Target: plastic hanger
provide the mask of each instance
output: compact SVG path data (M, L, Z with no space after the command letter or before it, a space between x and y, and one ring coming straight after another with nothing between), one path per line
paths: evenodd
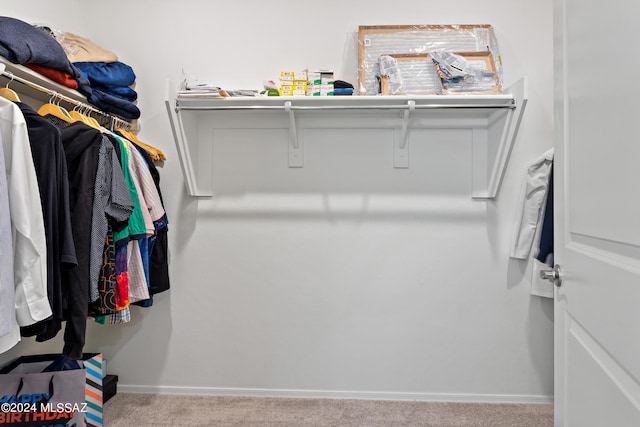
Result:
M10 90L9 85L13 80L13 74L9 73L11 79L4 88L0 88L0 96L14 102L19 102L21 101L17 93L11 89Z
M58 95L55 91L52 97L49 101L49 103L43 105L38 109L38 113L42 116L51 115L69 123L72 123L76 121L73 117L71 117L68 111L58 104L54 104L53 102Z

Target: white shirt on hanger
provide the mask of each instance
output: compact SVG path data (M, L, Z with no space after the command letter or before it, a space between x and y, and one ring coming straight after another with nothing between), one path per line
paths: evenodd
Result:
M5 163L13 240L15 296L15 309L8 312L4 308L0 313L0 322L9 322L9 316L15 316L18 326L28 326L50 317L52 313L47 294L47 264L46 241L40 195L25 120L18 106L0 96L0 142L3 148ZM6 351L19 341L19 330L17 325L13 331L0 339L0 352Z
M11 219L8 194L8 188L7 177L5 169L4 150L0 148L0 338L1 338L16 330L15 307L15 297L13 263L13 252Z
M529 257L539 223L542 216L542 211L546 197L554 152L552 148L535 160L527 169L527 175L523 185L520 208L517 214L511 248L510 257L520 259L526 259Z

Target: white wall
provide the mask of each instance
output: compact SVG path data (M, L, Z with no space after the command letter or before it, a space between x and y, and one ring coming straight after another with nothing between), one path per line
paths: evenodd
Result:
M55 2L76 6L84 18L36 7L50 4L44 0L13 6L5 14L79 33L112 50L135 69L142 114L140 138L163 149L169 158L162 172L162 186L170 220L171 291L157 296L153 309L133 308L133 322L125 326L89 326L87 350L104 352L112 372L119 374L121 390L352 396L543 401L553 395L553 302L528 295L528 265L508 260L508 250L521 180L528 162L552 145L552 1L463 0L449 5L434 1L323 1L320 6L300 2L244 0L221 3L198 1L111 1L106 7L103 2ZM491 23L496 28L508 85L523 76L529 76L529 103L500 195L494 202L470 201L469 183L470 146L461 141L412 147L412 168L407 172L388 171L388 147L377 143L366 145L367 136L350 135L306 145L306 167L301 171L279 170L281 147L248 140L218 147L225 152L214 163L218 196L206 201L187 197L163 102L166 79L178 80L182 69L199 78L231 88L254 88L284 69L333 68L340 79L356 82L356 51L354 39L359 24ZM40 346L26 341L1 359L56 348L57 343Z

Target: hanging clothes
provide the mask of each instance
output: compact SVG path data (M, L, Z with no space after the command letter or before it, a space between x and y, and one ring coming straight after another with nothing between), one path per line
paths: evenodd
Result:
M0 149L0 353L2 350L2 338L16 331L17 325L14 306L15 302L15 297L13 263L13 255L12 232L9 199L9 187L7 181L7 176L5 166L4 149Z
M117 312L117 303L116 299L117 285L115 269L115 258L116 260L115 243L113 237L113 229L111 223L109 223L104 245L103 256L103 262L100 272L98 282L98 299L90 303L89 312L90 317L104 316L105 315Z
M544 205L544 212L540 222L541 223L540 230L538 234L537 242L534 246L532 275L531 282L531 294L543 297L554 298L554 288L549 281L540 277L540 272L554 267L554 216L553 201L554 197L553 178L553 165L549 177L549 183Z
M156 231L155 236L150 239L149 246L150 257L149 258L149 271L150 291L151 295L157 294L166 291L170 289L170 283L168 265L168 219L166 214L154 223ZM160 174L152 160L149 152L141 147L138 147L138 151L142 156L149 170L155 185L161 203L164 209L164 204L160 187Z
M65 277L66 286L64 298L67 303L67 308L63 355L75 359L81 358L84 344L89 301L89 282L92 216L92 209L94 198L94 188L98 165L99 152L102 140L102 133L80 122L70 123L65 122L56 117L47 116L45 117L60 128L68 168L70 191L70 206L72 227L78 262L76 267L66 272Z
M0 214L0 354L14 346L22 336L35 336L38 342L54 338L66 320L62 354L72 359L81 359L85 340L87 318L91 316L104 323L124 323L131 319L130 302L150 307L153 293L169 289L166 236L167 219L159 189L159 176L152 162L166 159L162 152L141 142L132 134L135 143L107 131L95 121L74 110L70 113L57 103L51 101L36 112L16 96L10 100L0 99ZM44 31L14 18L0 17L0 55L17 64L22 64L42 75L85 94L88 102L130 119L138 118L141 112L134 103L138 95L131 86L136 79L133 70L113 57L110 64L91 63L96 46L90 46L77 60L89 71L86 76L71 61L49 30ZM17 76L16 81L39 90L44 88ZM153 159L140 149L140 144L153 151ZM118 117L111 116L111 125L124 122ZM74 50L80 37L74 36L70 48ZM2 93L8 96L12 91L6 88ZM93 91L87 75L96 87Z
M553 286L547 281L540 278L539 274L542 269L548 268L545 263L548 256L553 250L553 214L552 210L553 204L553 181L552 177L553 155L553 149L550 149L529 165L523 185L519 210L518 210L512 242L510 257L523 260L531 259L532 275L530 281L530 293L537 296L553 298ZM546 258L542 262L536 258Z
M548 265L553 266L554 240L554 190L553 167L553 163L549 174L548 189L545 199L544 212L542 219L542 226L536 252L535 259Z
M527 175L523 184L523 188L519 210L517 214L511 248L510 257L520 259L526 259L529 257L538 225L541 217L543 204L545 200L549 182L549 176L553 159L553 149L550 149L532 163L527 170Z
M161 200L146 162L134 144L126 139L121 139L127 146L129 157L129 165L134 182L139 195L141 196L140 200L147 233L145 238L138 240L138 251L141 257L144 275L141 278L146 287L145 292L147 297L131 301L132 303L151 299L149 289L150 285L149 264L149 239L155 237L156 233L156 222L161 220L166 215Z
M61 323L64 318L63 313L62 278L63 272L78 265L72 232L69 199L68 173L66 159L59 129L26 104L16 102L26 121L31 150L39 186L47 244L47 290L49 301L53 314L51 318L33 325L21 328L21 336L38 336L37 341L44 341L53 338L61 328Z
M104 259L104 247L108 231L108 224L110 220L120 223L127 221L133 210L133 202L124 182L124 177L112 145L107 137L103 134L100 148L98 166L95 185L92 218L90 267L90 302L96 302L99 298L98 283Z
M5 163L5 169L13 238L14 296L15 310L1 310L1 323L11 325L11 331L0 338L0 352L4 352L15 345L20 339L18 326L28 326L53 316L47 294L47 256L45 231L38 185L25 120L18 106L4 98L0 98L0 135Z
M134 286L136 290L140 288L137 271L145 271L141 265L142 261L137 257L130 258L129 253L134 248L129 243L146 237L146 227L140 204L140 200L129 167L128 153L124 142L118 137L109 133L107 136L118 156L127 188L133 202L133 210L125 227L114 232L115 248L116 252L115 271L117 287L116 292L116 303L119 313L105 315L113 320L126 321L130 320L129 306L130 302L130 296L129 285ZM129 260L137 264L133 266L134 282L131 282L129 275ZM107 318L100 316L95 319L100 323L110 323Z
M144 307L151 307L153 303L153 295L169 289L168 263L167 222L166 214L159 218L164 209L159 183L159 174L153 161L162 163L166 158L163 152L157 148L143 142L134 134L124 129L118 128L117 133L130 142L140 155L144 165L141 169L147 169L151 178L156 191L149 189L150 183L146 177L147 194L157 194L157 200L147 202L151 205L163 208L162 212L151 213L153 218L154 234L150 236L147 242L140 241L142 254L149 287L150 299L134 303ZM146 243L146 247L141 246ZM148 253L148 257L143 256Z
M133 208L137 215L136 222L130 229L130 238L126 247L127 252L128 302L132 303L149 299L149 294L142 255L139 242L146 240L149 230L149 216L142 190L133 167L135 161L134 157L136 153L132 153L129 148L127 141L114 134L114 139L118 140L122 155L122 168L127 171L128 183L132 199L135 199L134 204L139 209ZM127 305L121 311L111 314L107 322L111 324L125 323L130 321L130 309Z

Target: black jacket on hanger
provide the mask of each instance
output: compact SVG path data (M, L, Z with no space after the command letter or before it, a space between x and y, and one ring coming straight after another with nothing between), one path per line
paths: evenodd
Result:
M51 318L21 329L21 336L37 336L38 342L54 338L60 329L63 318L63 271L77 266L77 260L71 225L69 198L68 172L65 154L61 140L61 133L59 129L25 103L17 102L26 121L31 149L39 187L47 244L47 292L53 314Z
M73 359L81 359L84 347L89 300L89 268L91 241L92 208L94 199L94 188L102 136L99 131L80 122L67 123L53 116L45 116L60 128L67 163L70 189L70 201L71 221L78 262L76 267L65 272L65 280L66 286L64 290L65 312L66 325L65 329L63 354Z

